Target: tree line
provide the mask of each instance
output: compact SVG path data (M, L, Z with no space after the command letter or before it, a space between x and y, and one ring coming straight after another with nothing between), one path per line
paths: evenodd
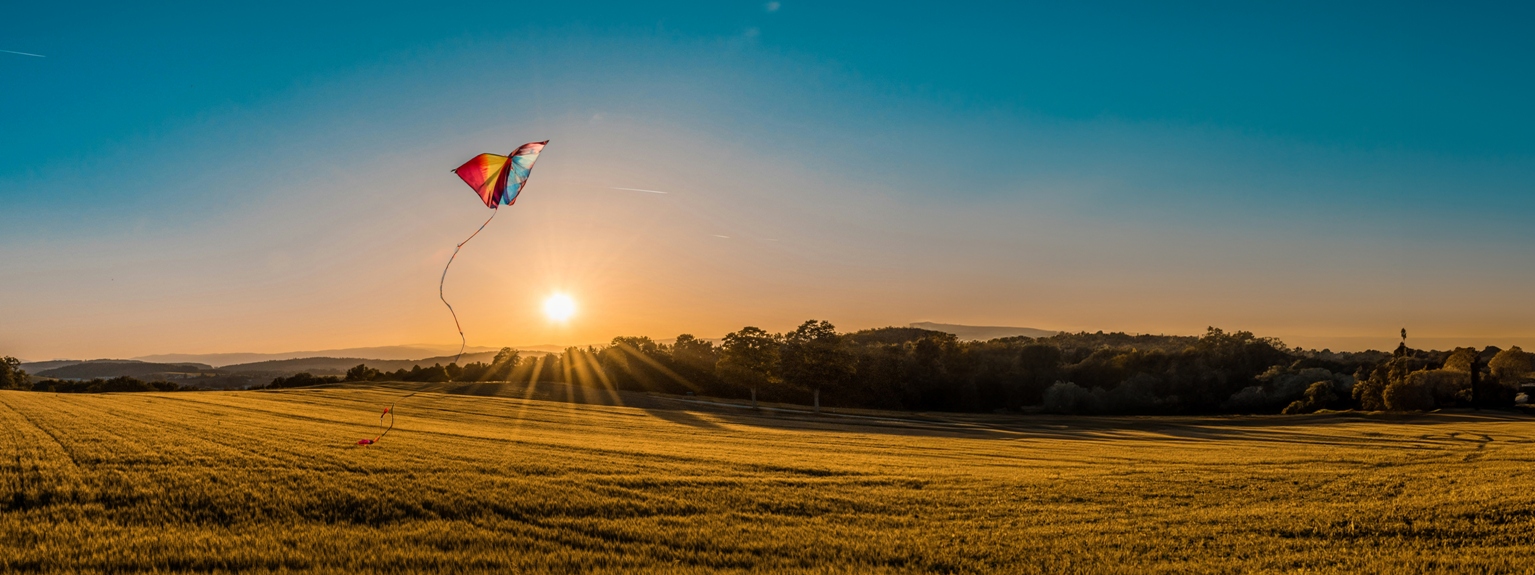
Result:
M803 404L818 396L823 405L865 408L986 412L1002 410L1086 414L1304 413L1349 409L1411 411L1460 406L1512 407L1520 384L1535 372L1535 359L1518 347L1429 351L1399 346L1395 351L1337 352L1292 348L1277 339L1211 328L1201 336L1136 335L1098 332L960 342L953 334L921 329L890 327L839 334L830 322L811 320L784 334L749 326L725 336L719 345L684 333L669 345L643 336L615 337L608 346L570 347L560 353L525 358L505 348L490 363L450 364L381 373L362 364L349 370L344 380L453 381L548 381L624 390L717 396Z
M164 381L144 381L131 377L118 377L107 379L97 378L89 380L71 380L41 379L34 382L28 373L20 368L20 361L13 357L5 356L0 358L0 389L53 392L60 393L94 393L115 392L188 391L198 389Z
M623 390L701 395L806 404L814 397L827 406L908 410L1045 412L1079 414L1303 413L1345 409L1410 411L1452 407L1512 407L1521 386L1535 371L1535 358L1517 347L1431 351L1399 346L1395 351L1337 352L1292 348L1276 339L1210 328L1201 336L1137 335L1099 332L963 341L951 334L916 328L889 327L840 334L830 322L811 320L784 334L749 326L727 335L717 344L684 333L668 345L643 336L616 337L606 346L570 347L559 353L526 357L506 347L489 362L424 366L385 372L360 364L341 377L319 377L306 373L274 379L268 388L300 387L343 381L483 382L492 381L555 382ZM13 389L26 388L26 374L8 357L0 383ZM54 388L104 389L105 382L53 382Z

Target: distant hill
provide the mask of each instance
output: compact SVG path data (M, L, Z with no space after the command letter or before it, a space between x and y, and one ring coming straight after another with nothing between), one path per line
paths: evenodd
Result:
M212 372L212 366L200 363L156 363L131 360L91 360L38 371L35 375L63 379L84 379L120 377L151 378L165 374L179 374Z
M433 355L422 359L377 359L362 357L309 357L277 359L225 365L216 368L206 363L196 362L152 362L137 360L56 360L23 364L22 368L30 374L56 379L89 379L127 376L145 380L170 380L192 386L216 389L236 389L265 384L275 377L285 377L304 372L316 375L340 375L360 363L382 371L409 369L417 365L427 367L437 364L447 365L455 360L455 355ZM499 348L494 350L465 353L459 360L460 365L492 361ZM537 349L519 349L524 358L540 356L548 352ZM225 357L257 354L213 354ZM176 357L171 354L157 357Z
M244 364L266 361L308 358L365 358L377 360L408 360L412 358L432 357L456 354L458 347L426 345L404 345L337 349L313 351L301 351L278 353L226 353L204 354L163 354L138 357L132 359L153 362L202 362L217 366ZM466 353L491 352L499 351L500 347L471 346L465 350Z
M416 365L426 367L436 364L448 364L454 362L455 356L449 355L415 360L388 360L347 357L312 357L264 361L229 365L219 368L218 371L228 373L283 373L290 374L305 372L317 375L338 374L360 364L384 371L392 371L400 369L408 369ZM460 365L476 362L490 362L498 352L480 352L478 353L466 353L459 361Z
M530 353L543 354L551 353L556 354L562 353L566 348L572 346L564 346L548 344L540 344L542 345L520 346L513 347L525 355ZM585 347L583 346L574 346L577 347Z
M1038 338L1054 336L1063 332L1057 331L1023 327L983 326L972 326L952 324L943 324L931 322L918 322L909 324L910 327L953 334L961 340L969 340L984 341L998 338L1024 336Z
M447 355L445 356L431 357L418 360L385 362L377 361L365 362L371 367L382 370L394 370L403 368L407 369L418 364L425 367L440 363L444 365L455 362L455 355ZM473 354L466 353L457 362L461 365L477 362L490 363L498 351ZM522 357L539 356L544 355L544 352L534 351L519 348L518 352Z
M343 373L348 369L359 364L388 361L361 358L343 357L304 357L306 358L280 359L228 365L217 368L219 372L234 374L266 374L273 373L290 374L306 372L316 375L330 375Z
M858 345L891 344L898 345L919 340L925 337L936 334L951 335L941 331L912 327L893 327L867 329L847 334L846 337L853 343Z
M51 360L47 361L22 362L19 367L23 370L32 374L36 374L42 371L77 364L84 363L86 360Z

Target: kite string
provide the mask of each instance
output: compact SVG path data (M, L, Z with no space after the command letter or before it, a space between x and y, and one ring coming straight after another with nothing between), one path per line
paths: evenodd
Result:
M393 402L389 407L384 410L383 414L381 414L379 424L382 431L373 441L376 443L391 430L395 422L394 407ZM389 419L389 424L387 428L383 428L383 424L384 415L388 415Z
M493 208L493 213L477 230L462 242L457 245L453 253L444 268L439 285L439 297L448 308L453 318L461 338L461 348L454 360L455 365L458 361L466 348L466 340L460 323L456 316L456 313L449 302L445 299L443 288L448 270L460 249L484 229L500 210Z

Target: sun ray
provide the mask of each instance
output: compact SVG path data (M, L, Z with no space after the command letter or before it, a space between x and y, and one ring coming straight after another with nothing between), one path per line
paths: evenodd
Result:
M645 363L665 375L694 391L702 391L701 387L682 376L639 351L628 344L621 343L617 345L623 351Z
M591 368L597 375L603 390L607 391L615 403L620 406L624 405L621 398L618 393L616 387L608 377L605 372L595 358L595 353L585 359L589 362Z

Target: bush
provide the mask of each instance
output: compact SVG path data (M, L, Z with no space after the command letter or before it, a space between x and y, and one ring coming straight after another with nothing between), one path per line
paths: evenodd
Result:
M1045 390L1043 406L1047 412L1065 414L1084 414L1096 412L1100 397L1095 397L1093 392L1070 382L1057 382Z
M1275 400L1267 393L1261 384L1244 388L1235 393L1222 405L1223 409L1245 412L1265 411Z
M1392 382L1386 385L1382 393L1382 400L1389 411L1419 411L1432 409L1436 406L1432 391L1424 382L1422 378L1409 378Z
M1338 403L1341 399L1335 388L1334 382L1329 380L1315 382L1308 386L1301 399L1290 403L1281 413L1288 414L1294 414L1311 413L1321 409L1328 408Z
M1044 396L1044 407L1047 412L1068 414L1144 414L1164 411L1170 404L1176 404L1177 397L1161 398L1154 391L1159 382L1153 377L1140 374L1127 379L1111 389L1097 388L1087 389L1070 382L1058 382L1046 389Z
M1177 397L1162 398L1157 395L1156 389L1160 382L1157 378L1146 374L1136 374L1117 385L1106 393L1100 405L1100 410L1105 413L1132 414L1149 414L1163 411L1164 405L1177 403Z

